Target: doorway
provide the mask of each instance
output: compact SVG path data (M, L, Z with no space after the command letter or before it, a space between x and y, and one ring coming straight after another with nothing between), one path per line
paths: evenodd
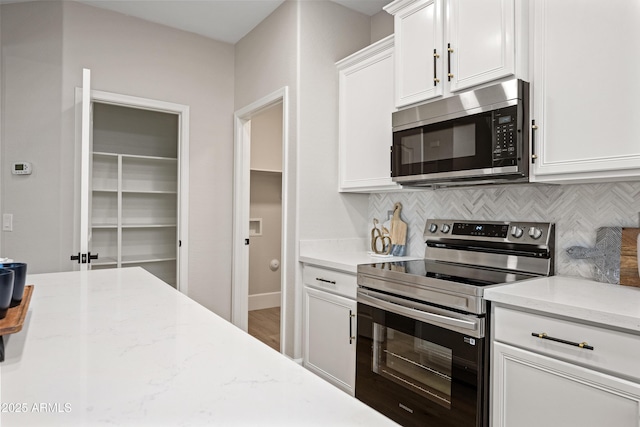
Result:
M288 198L286 189L287 177L287 88L285 87L236 112L235 117L235 148L233 258L232 289L232 322L242 329L255 335L262 335L263 340L282 353L286 347L285 340L287 280L286 269L287 237L286 216ZM256 331L250 324L250 317L263 326L269 325L264 331Z
M83 69L83 88L77 88L75 94L77 174L80 178L76 184L75 201L79 215L75 219L78 234L72 255L77 254L74 268L79 270L136 266L144 268L184 294L188 294L188 234L189 106L91 89L91 70Z
M280 263L282 243L282 104L280 102L252 116L251 121L250 172L250 216L249 225L250 243L249 248L248 333L279 351L280 341L281 277Z

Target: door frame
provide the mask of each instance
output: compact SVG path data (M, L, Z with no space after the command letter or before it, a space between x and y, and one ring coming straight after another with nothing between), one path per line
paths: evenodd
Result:
M186 105L115 93L95 90L90 89L90 103L99 103L174 114L178 116L178 187L177 202L178 206L177 219L177 237L178 241L177 256L177 290L188 296L188 289L189 219L189 129L190 123L189 119L190 107ZM83 88L76 87L75 93L76 127L76 150L81 160L83 151L81 134L82 130L82 104ZM81 223L78 219L77 224Z
M288 261L286 256L289 252L288 247L289 237L288 216L290 199L288 191L289 182L288 169L289 136L288 134L289 112L288 88L286 86L234 112L234 150L233 217L232 307L232 323L244 331L248 331L248 299L249 245L244 242L249 241L250 195L250 167L251 135L250 122L252 117L265 110L278 104L282 104L282 208L281 287L280 353L284 353L286 336L285 331L287 307L287 289L291 286L287 275Z

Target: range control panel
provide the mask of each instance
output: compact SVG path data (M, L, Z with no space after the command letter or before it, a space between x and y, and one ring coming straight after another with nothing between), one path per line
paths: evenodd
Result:
M511 222L476 221L458 220L451 220L429 219L426 224L424 234L425 240L437 240L443 238L469 240L507 242L544 245L553 237L554 229L554 224L550 223L532 222L521 222L517 221Z

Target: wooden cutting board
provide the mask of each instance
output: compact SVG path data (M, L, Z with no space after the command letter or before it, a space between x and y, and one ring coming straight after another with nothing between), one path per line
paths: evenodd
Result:
M640 276L638 272L637 238L640 233L640 228L622 228L621 252L620 263L620 284L631 286L640 287Z

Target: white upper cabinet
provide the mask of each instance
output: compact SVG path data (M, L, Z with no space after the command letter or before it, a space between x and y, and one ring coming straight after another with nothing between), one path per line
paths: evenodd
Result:
M532 141L534 150L533 179L540 182L573 182L640 179L640 111L636 105L640 96L640 57L637 53L640 36L640 4L636 1L621 1L605 2L593 0L567 1L539 0L534 3L534 66L533 119L538 129L533 132Z
M394 55L392 35L344 59L337 63L339 78L339 191L362 192L388 190L396 190L401 187L391 181L391 173L390 147L392 143L392 112L395 111L393 97L393 59Z
M384 7L388 12L394 14L394 26L396 46L395 65L395 105L399 107L443 95L442 70L443 17L441 0L425 0L411 1L401 0Z
M397 0L383 8L393 16L396 40L395 79L396 91L395 100L396 106L400 107L428 100L440 96L448 96L458 91L516 74L516 43L526 48L526 44L517 36L516 25L525 21L515 19L520 10L516 11L516 0ZM527 32L520 30L523 35Z
M515 21L514 0L449 0L447 3L446 48L449 90L453 92L515 74Z

